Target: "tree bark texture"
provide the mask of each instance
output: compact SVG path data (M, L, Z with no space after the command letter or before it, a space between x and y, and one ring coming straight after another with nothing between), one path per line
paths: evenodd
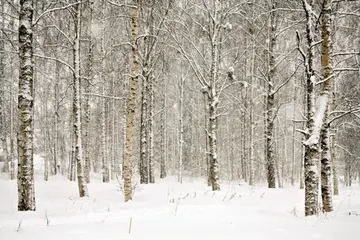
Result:
M18 211L36 211L35 199L33 153L33 107L34 101L33 96L33 78L34 74L33 49L33 30L32 26L33 12L33 0L20 0L19 25L19 58L20 62L19 77L18 104L19 125L17 143L18 141Z

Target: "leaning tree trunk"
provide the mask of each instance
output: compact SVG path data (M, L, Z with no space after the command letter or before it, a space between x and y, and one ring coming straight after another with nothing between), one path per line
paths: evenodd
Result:
M77 169L78 186L79 190L79 196L82 197L88 196L87 184L84 176L83 165L82 146L81 123L81 107L80 100L81 102L80 93L80 39L81 13L81 9L79 5L74 5L75 17L75 36L73 49L74 63L74 73L73 79L74 77L73 89L74 93L73 94L74 98L73 103L73 109L74 123L73 130L74 128L75 146L75 158Z
M131 182L132 174L132 162L131 160L133 148L133 141L134 121L137 93L138 86L139 70L139 56L138 49L137 40L139 33L139 9L138 9L140 1L138 0L133 0L133 4L138 7L131 7L131 35L132 51L132 55L131 62L132 60L131 71L131 79L130 83L131 87L129 94L127 106L126 127L126 133L125 154L123 170L124 176L124 190L125 202L132 200L132 186Z
M18 211L36 211L35 200L34 175L33 162L33 105L34 101L33 96L33 34L33 27L32 23L33 15L33 0L20 0L19 25L19 58L20 62L19 75L18 106L19 125L17 142L18 140Z
M331 38L332 16L331 0L324 0L322 14L322 40L323 38L322 47L322 66L323 70L322 77L325 81L323 84L323 88L321 96L329 97L333 90L333 78L332 57L332 53L333 47ZM328 212L333 211L332 191L331 180L331 169L330 136L330 125L328 122L328 114L329 104L327 104L326 109L324 115L324 123L322 127L321 134L321 190L323 207L323 211Z

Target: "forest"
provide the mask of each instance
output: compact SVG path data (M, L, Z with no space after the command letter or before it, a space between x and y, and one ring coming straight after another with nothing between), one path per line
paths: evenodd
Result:
M303 201L301 208L306 217L335 211L334 204L342 189L360 184L360 148L356 147L360 139L360 1L353 0L75 0L0 0L0 174L3 181L17 182L17 211L35 211L38 206L35 188L38 178L46 182L56 181L59 176L76 183L78 197L92 197L92 192L88 185L100 180L103 184L116 183L123 195L118 201L136 201L136 190L146 185L161 184L164 179L171 178L175 184L186 183L188 179L199 179L214 193L224 190L223 185L233 182L254 187L262 186L268 189L301 189Z

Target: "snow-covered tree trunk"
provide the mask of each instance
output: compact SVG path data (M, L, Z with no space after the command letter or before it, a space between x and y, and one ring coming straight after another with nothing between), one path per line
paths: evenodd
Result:
M116 151L116 141L117 137L116 133L120 132L116 129L116 122L117 116L115 99L112 99L111 104L111 152L112 152L111 157L111 180L115 180L117 175L119 174L119 164ZM115 81L116 80L112 79L111 84L111 90L112 96L115 96L116 93L115 88Z
M75 25L74 23L75 31L75 36L73 48L74 71L73 78L74 80L73 85L74 97L73 102L74 130L74 134L75 142L74 140L75 150L74 156L76 162L78 183L79 195L81 197L85 197L89 195L88 193L86 181L84 176L83 163L82 135L81 132L81 113L80 78L80 37L81 15L81 8L80 4L76 4L78 5L74 5L74 13Z
M252 36L251 41L252 54L251 71L251 76L250 97L250 114L249 118L250 122L250 133L249 140L250 144L249 169L249 185L252 185L251 186L255 184L255 176L254 155L254 149L255 127L255 119L254 110L255 106L254 95L255 81L255 77L256 49L256 43L254 37L256 36ZM252 9L253 15L252 13L252 18L254 18L254 9Z
M339 194L339 183L337 171L336 156L337 156L336 151L336 134L335 132L332 136L331 134L331 149L330 147L331 154L332 168L333 176L333 194L336 196L340 195Z
M102 180L105 184L106 183L110 181L109 170L109 163L107 147L107 143L106 122L107 122L106 115L106 110L107 100L104 96L100 101L101 101L101 147L102 169ZM101 69L102 91L102 95L105 96L106 94L105 90L105 86L107 82L105 72L105 44L106 24L105 20L106 14L106 1L103 1L102 6L102 24L101 47Z
M106 183L110 181L109 174L109 168L107 152L107 145L106 136L107 138L106 129L106 120L107 122L106 115L106 98L101 98L101 145L102 173L102 180L105 184ZM102 90L102 94L105 95L105 83L103 83ZM102 75L104 81L104 76L102 73Z
M333 211L332 190L331 182L332 182L331 176L332 172L331 167L330 138L330 125L328 122L328 115L329 105L327 100L330 96L333 90L333 78L332 55L333 49L331 32L332 24L332 9L330 0L324 0L323 4L322 15L322 66L323 70L322 74L322 78L325 82L323 84L323 88L320 97L324 97L324 99L326 106L324 106L326 109L324 113L323 119L323 123L321 131L321 190L323 207L323 211L328 212Z
M267 174L268 188L276 188L275 167L275 152L274 131L275 109L274 96L275 98L274 87L275 63L275 46L276 42L275 27L275 1L273 0L271 4L271 9L269 23L269 69L267 83L267 89L266 112L266 156Z
M54 175L56 175L60 169L59 165L60 166L58 155L59 145L59 139L58 135L59 131L59 114L60 116L59 109L59 82L61 81L60 76L60 63L56 63L55 70L55 72L57 80L54 85L54 103L55 107L54 118L54 141L53 139L54 145L54 152L53 156L54 160L54 164L53 171Z
M220 16L221 0L214 0L214 19L212 28L211 45L211 60L210 75L208 91L208 105L209 109L208 124L209 153L210 173L210 180L213 191L220 191L219 172L219 167L217 147L217 133L218 115L219 93L217 90L217 86L219 69L220 51L219 47L220 43L220 30L221 26L220 22L221 14Z
M206 171L206 177L208 186L211 186L210 166L210 158L208 152L209 154L209 139L207 136L205 139L205 153ZM204 124L206 136L208 135L208 125L209 127L208 120L208 112L207 95L207 91L203 91L204 111Z
M14 90L13 89L14 86L12 76L10 79L10 96L11 94L10 103L10 179L13 180L15 179L15 149L14 125L14 115L13 110L14 106L13 105L13 98L12 98ZM12 65L12 60L11 63L10 65Z
M48 135L49 131L48 122L47 104L48 104L47 100L48 96L48 87L45 87L45 98L43 108L44 113L45 117L45 122L44 141L44 181L48 181L49 177L49 170L50 164L48 152Z
M132 2L135 7L131 7L131 42L132 46L131 67L131 74L130 89L127 106L126 127L126 135L125 154L123 170L124 174L124 188L125 202L132 200L132 186L131 182L132 174L132 160L131 160L133 148L133 142L134 120L136 104L137 92L138 87L139 69L139 56L138 49L137 38L139 34L139 14L140 0L133 0Z
M214 191L219 191L220 189L219 176L219 165L217 157L217 124L218 118L217 113L218 99L215 97L209 96L209 125L208 129L209 147L209 151L210 173L210 180L213 192ZM215 93L214 89L212 94L216 94Z
M7 147L6 144L5 122L5 96L4 92L5 82L5 34L2 32L5 31L5 11L4 2L3 4L2 2L0 12L1 10L1 23L0 28L3 30L0 30L0 140L2 144L3 153L4 153L8 152L4 149ZM3 168L4 169L0 169L0 171L7 172L9 172L8 156L6 155L4 156L5 160Z
M304 57L304 63L306 71L306 105L307 103L306 113L307 121L306 126L308 133L306 137L307 139L315 130L315 118L314 120L315 112L315 88L314 90L315 82L314 59L314 46L313 48L314 41L313 24L314 24L313 1L302 0L306 18L306 37L307 41L306 48L306 57ZM319 155L318 148L318 142L312 142L312 144L305 144L304 163L305 201L305 215L308 216L314 215L318 213L318 189L319 185L318 166Z
M154 106L155 102L154 95L154 91L153 87L154 83L154 79L152 78L151 78L148 85L149 89L149 117L148 121L149 141L149 182L151 183L155 183L154 166Z
M90 163L90 119L91 115L90 104L90 100L89 95L84 95L84 111L85 115L84 124L84 153L85 163L84 168L85 178L87 183L90 183L91 161ZM85 80L85 87L84 89L85 93L89 93L91 90L91 83L93 72L93 49L94 41L92 35L93 16L94 6L94 0L89 0L89 12L90 10L89 16L90 20L89 21L89 44L87 58L87 80Z
M292 156L291 175L291 185L294 186L295 184L296 166L296 124L297 123L293 122L292 133ZM294 84L293 95L294 93L293 100L293 114L292 119L295 120L296 116L296 99L297 101L296 95L297 89L296 91L296 87ZM300 171L302 171L301 168Z
M147 128L148 114L148 84L147 82L149 78L147 71L143 73L144 78L142 80L141 104L141 108L140 137L140 159L139 164L140 170L139 168L140 174L140 183L143 184L148 184L149 180L148 163L148 134ZM145 64L145 68L147 67Z
M162 111L160 116L161 120L160 125L161 147L160 166L160 177L161 179L166 178L167 175L166 170L166 155L167 157L166 151L167 147L166 142L166 117L167 113L166 104L166 87L165 80L164 78L161 88L162 86L162 94L161 103Z
M18 109L19 125L17 142L18 140L18 211L36 211L35 199L33 153L33 106L34 102L33 87L34 64L33 59L33 27L32 22L34 9L32 0L20 0L19 23L19 67L19 79L18 102Z

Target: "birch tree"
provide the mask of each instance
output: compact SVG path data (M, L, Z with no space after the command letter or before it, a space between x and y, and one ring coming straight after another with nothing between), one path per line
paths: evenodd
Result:
M73 108L74 122L75 152L75 158L76 162L78 183L79 193L80 197L85 197L89 196L87 188L86 180L84 176L83 163L82 135L81 134L81 107L80 100L81 102L80 93L80 37L81 15L81 7L80 3L73 6L74 14L74 20L75 18L74 26L75 38L73 44L73 57L74 65L73 80L74 78L73 87Z
M134 118L135 114L136 102L138 87L138 81L140 72L139 60L138 43L137 39L139 34L139 10L140 4L139 0L133 0L132 3L133 5L130 10L131 16L131 73L130 90L128 98L127 108L126 125L126 136L125 151L123 171L124 177L124 188L125 202L132 200L132 161L131 156L132 158L134 135L133 136L134 129Z
M18 137L17 139L18 145L18 211L36 211L35 199L33 150L33 107L34 100L33 89L33 79L34 73L33 66L34 62L33 55L33 22L34 2L31 0L20 0L19 25L19 57L20 61L19 76L18 105L19 122Z
M328 120L329 104L328 104L330 96L333 91L333 79L332 54L333 50L332 39L332 30L331 32L332 24L332 4L330 0L324 0L323 4L322 13L322 80L324 81L322 91L320 97L324 99L326 105L324 114L323 119L323 125L321 131L321 177L321 189L323 208L324 212L329 212L333 211L332 193L331 178L331 157L330 146L331 148L330 139L330 128Z
M314 22L313 1L302 0L306 18L306 37L307 41L306 46L306 54L299 49L303 57L306 74L306 105L307 103L306 114L307 119L306 126L307 132L305 130L306 138L309 138L314 130L315 118L315 84L314 55L314 50L313 46L315 42L314 37L314 31L313 26ZM304 164L305 186L305 215L308 216L317 214L318 210L318 166L318 151L317 142L311 142L314 144L305 144ZM298 35L298 42L300 42L299 37Z

